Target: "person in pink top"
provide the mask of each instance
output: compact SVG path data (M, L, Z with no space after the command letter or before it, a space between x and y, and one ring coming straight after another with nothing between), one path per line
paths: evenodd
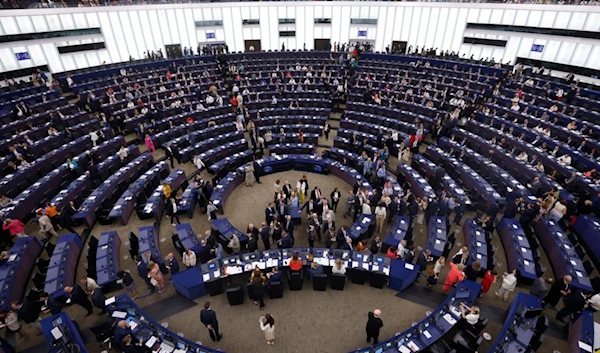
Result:
M149 134L146 134L145 139L145 143L149 152L155 153L156 151L155 147L154 146L153 142Z
M8 230L11 236L25 237L26 236L24 232L25 226L21 221L8 218L4 221L3 226L2 225L3 230Z

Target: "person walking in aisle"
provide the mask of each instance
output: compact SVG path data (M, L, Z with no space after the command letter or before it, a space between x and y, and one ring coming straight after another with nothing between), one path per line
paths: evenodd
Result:
M273 317L269 314L267 314L263 317L261 316L259 320L259 324L262 331L263 331L268 345L274 345L275 336L274 333L275 329L275 325Z
M210 336L213 341L220 341L223 335L219 333L218 322L216 314L210 307L210 303L208 300L204 305L204 309L200 313L200 321L206 326L209 331Z
M517 283L516 268L510 273L504 273L502 282L499 291L494 293L497 297L502 297L505 303L508 299L509 294L515 290Z
M172 226L176 226L175 222L173 221L177 221L177 224L181 224L177 213L179 211L178 210L175 198L170 198L168 202L168 204L166 212L167 217L170 217Z
M378 343L378 339L381 327L383 327L383 323L381 319L380 320L381 312L378 308L373 311L368 313L368 320L366 326L367 339L367 343L371 343L371 339L373 339L373 345L376 345Z

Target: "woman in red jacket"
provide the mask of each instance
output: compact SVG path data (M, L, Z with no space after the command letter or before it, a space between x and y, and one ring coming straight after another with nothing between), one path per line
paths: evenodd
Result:
M13 220L9 218L8 218L4 221L3 226L3 230L8 230L11 236L25 237L26 236L24 232L25 225L20 221L18 220Z
M448 274L445 282L443 288L444 291L448 291L457 283L463 280L464 280L464 276L463 271L465 267L465 266L461 264L457 265L452 262L450 264L450 268L451 268Z

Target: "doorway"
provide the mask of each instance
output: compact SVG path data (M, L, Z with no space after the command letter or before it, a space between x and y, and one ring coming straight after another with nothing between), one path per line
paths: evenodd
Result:
M181 46L180 44L175 44L171 45L165 45L166 51L166 58L179 58L183 56Z
M331 39L314 39L314 50L317 51L330 51L331 49Z
M251 51L249 47L253 47L253 50L256 51L261 51L261 44L260 40L246 40L244 41L245 47L245 51Z
M396 53L405 54L407 49L407 42L405 41L393 41L391 51L392 49L392 53Z

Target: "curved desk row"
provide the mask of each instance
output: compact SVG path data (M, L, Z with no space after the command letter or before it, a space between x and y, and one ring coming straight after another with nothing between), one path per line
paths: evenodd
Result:
M257 116L258 113L262 118L257 120L260 121L264 117L279 117L281 118L289 116L300 116L319 117L324 116L329 117L331 111L331 107L301 107L293 109L288 108L276 107L265 107L260 109L250 109L248 113L252 116Z
M536 335L536 329L539 329L538 320L541 325L542 303L540 298L521 292L512 300L511 306L509 307L505 321L494 343L488 352L490 353L505 352L525 352L531 342Z
M21 301L37 259L43 248L41 243L36 237L30 236L28 237L18 238L8 254L7 260L0 268L0 310L11 310L11 303L17 301Z
M147 264L148 259L143 255L147 252L150 252L151 256L150 259L154 262L160 265L164 265L164 258L160 255L159 240L159 232L156 224L152 226L145 226L139 228L138 242L139 247L138 250L138 255L140 255L143 261Z
M49 262L44 288L44 291L54 297L65 295L64 290L65 286L73 286L75 279L79 257L82 249L82 241L78 234L72 233L63 235L59 237Z
M96 154L96 148L100 151L104 148L102 145L93 148L91 152L97 155L102 162L95 166L98 176L96 180L93 180L91 175L86 172L73 181L64 189L59 192L51 201L59 209L68 205L69 201L74 201L75 204L80 203L75 200L80 200L86 198L89 193L89 189L93 187L95 182L100 183L109 177L113 172L127 163L131 160L139 157L140 153L139 149L136 145L132 145L126 148L129 157L121 161L116 152L112 155L105 157ZM76 161L80 164L84 164L85 159L80 159L85 157L85 153L81 153L81 158ZM116 139L120 145L122 137ZM118 150L117 146L110 151Z
M551 263L556 279L566 275L571 275L573 280L572 285L578 288L591 293L593 290L589 276L583 264L580 256L567 236L556 221L543 217L534 224L535 232L548 257L552 259Z
M75 140L63 145L63 146L38 159L33 163L23 169L15 171L13 174L7 175L0 180L0 194L6 195L14 197L20 192L26 189L28 185L26 179L37 180L40 170L44 170L51 167L60 161L64 161L69 156L76 152L83 151L92 146L92 143L88 134ZM24 187L20 186L25 183Z
M462 144L466 144L475 151L486 152L491 149L495 151L492 161L501 166L524 184L531 182L536 176L540 178L541 186L541 191L545 193L556 187L559 191L561 199L572 200L575 198L557 182L551 179L544 173L539 171L533 166L528 163L516 159L517 154L513 155L508 151L497 145L491 144L489 140L482 137L469 131L458 129L452 129L452 141L456 135L456 140L460 140Z
M304 266L309 266L312 261L328 268L334 265L336 259L342 259L347 269L351 270L353 282L363 284L371 276L371 284L376 287L381 288L389 281L388 286L395 290L402 291L412 284L417 278L419 271L418 265L409 264L399 260L393 260L380 253L376 254L342 249L316 248L289 248L285 249L276 249L239 254L226 257L219 261L214 260L180 272L173 276L174 285L177 291L188 298L194 299L207 294L214 295L222 293L225 278L245 273L249 273L257 267L264 271L276 267L284 268L289 266L291 258L295 253L302 260Z
M507 272L517 269L521 278L521 281L530 283L539 277L536 267L537 260L526 235L522 228L520 223L515 218L503 218L497 226L497 230L505 250L507 261Z
M509 173L504 170L493 162L486 161L482 155L474 151L469 148L459 144L455 141L450 141L447 137L443 137L438 140L439 146L448 152L452 149L458 153L464 151L466 158L461 159L472 168L481 171L487 179L498 184L497 190L505 197L507 203L512 201L518 197L527 197L530 203L537 201L534 195L524 186ZM486 150L485 155L490 156Z
M120 264L120 254L121 240L118 233L115 231L111 231L107 232L101 233L99 238L96 253L96 278L97 282L100 286L104 286L116 281L117 279L117 273L120 269L119 262Z
M43 200L47 200L60 188L64 181L73 178L70 174L71 170L67 166L65 162L61 164L30 186L15 198L13 205L8 207L3 210L4 215L10 218L23 220L27 218L33 210L41 204ZM102 159L102 155L108 152L116 152L120 146L124 141L123 137L118 137L107 141L100 145L95 147L92 152ZM83 169L85 164L88 162L88 158L84 151L72 159L82 166L78 170Z
M480 262L482 266L481 271L484 272L493 269L495 265L495 261L493 257L492 248L491 244L488 240L488 236L482 226L476 223L474 219L469 218L465 220L462 228L464 239L464 243L469 249L469 256L467 264L471 264L475 262Z
M451 175L456 175L460 176L461 183L464 188L471 190L476 191L485 202L485 206L488 207L494 203L500 206L504 205L506 202L504 198L483 178L466 164L447 154L438 147L429 146L427 149L427 157L433 162L444 166L446 170L451 172Z
M145 172L153 161L153 156L149 153L144 153L118 170L93 191L91 195L85 200L81 206L81 210L74 215L73 219L82 219L88 227L91 227L97 219L99 209L104 206L112 208L114 203L112 200L117 199L115 193L119 193L119 195L127 189L120 190L119 184L128 185L132 177L141 170Z
M469 306L472 306L479 295L481 288L480 284L466 280L458 283L455 289L437 309L432 310L431 314L424 319L420 321L414 326L391 338L372 347L362 349L354 351L353 353L407 353L419 351L424 351L442 338L461 320L461 314L460 303L464 303Z
M205 151L216 148L220 146L231 142L243 140L244 138L244 131L238 131L230 132L232 126L223 125L221 126L215 126L199 131L194 132L192 139L195 140L198 136L201 141L187 146L181 144L177 144L180 149L181 159L184 164L189 161L193 161L194 156L198 155ZM186 138L183 136L171 141L171 142Z
M443 255L446 248L448 231L450 228L448 221L446 217L436 217L434 216L429 219L428 226L428 242L426 248L430 250L432 256L437 258Z
M425 177L429 178L430 181L437 176L438 172L441 168L434 163L430 161L421 154L414 154L412 160L418 170L419 174ZM446 192L457 200L466 198L465 204L468 206L472 204L471 200L461 186L456 183L446 172L442 178L441 185Z
M261 116L253 120L253 121L260 132L261 127L266 126L276 125L277 120L281 124L294 125L301 124L305 124L319 126L322 128L324 127L325 123L328 119L328 114L321 116L315 116L315 111L311 111L309 115L302 115L295 111L295 112L299 114L291 115L281 115L283 116L275 115L273 116L268 114L278 112L275 110L269 110L265 112L261 112Z
M600 221L595 215L579 215L572 229L577 233L580 243L584 244L588 254L597 267L600 267ZM599 214L600 210L598 210Z
M311 154L315 148L315 144L307 143L275 143L277 144L268 145L267 147L271 154L277 155L298 154Z
M398 163L396 171L398 176L403 178L410 185L412 190L414 194L417 198L432 200L436 197L436 193L426 180L415 170L412 167L405 163Z
M180 169L176 169L171 172L156 188L154 192L149 196L147 201L144 206L143 211L145 214L152 215L159 224L165 211L168 201L162 191L163 189L163 184L168 184L171 188L172 198L180 187L187 187L187 177L184 171Z
M160 180L166 178L169 173L169 164L165 161L161 161L147 171L131 184L115 204L108 216L109 219L119 218L122 224L126 225L135 210L135 206L139 201L138 197L143 193L146 197L152 192L147 192L147 187L154 188L160 186Z
M60 312L59 314L53 315L42 320L40 322L46 345L48 349L48 353L56 353L69 352L88 353L85 343L80 334L80 328L78 324L70 318L68 314L64 312ZM60 338L55 338L60 336Z

